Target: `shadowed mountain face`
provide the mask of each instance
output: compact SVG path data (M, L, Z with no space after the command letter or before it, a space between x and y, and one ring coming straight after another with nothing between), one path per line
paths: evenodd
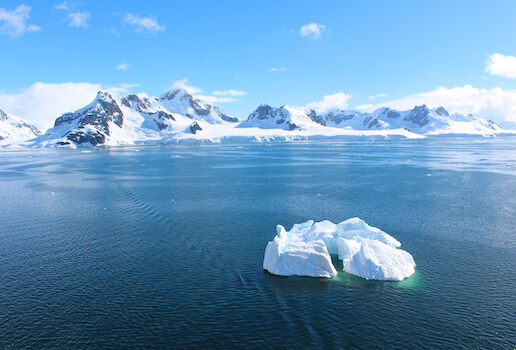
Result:
M124 118L120 107L114 98L106 92L100 91L93 102L89 105L81 109L71 113L67 113L56 119L54 128L70 128L63 135L68 140L76 144L90 143L92 146L105 143L106 137L110 136L112 123L120 128L123 126ZM69 141L61 141L63 145Z

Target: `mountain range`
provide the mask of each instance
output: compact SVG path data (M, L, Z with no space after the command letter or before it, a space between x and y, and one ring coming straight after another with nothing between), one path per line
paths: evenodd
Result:
M337 110L319 113L309 108L286 105L276 108L263 103L243 121L226 114L221 107L201 100L181 88L166 91L159 97L150 97L145 94L129 94L117 100L106 91L99 91L93 102L82 108L62 115L55 120L54 126L42 134L37 128L18 118L0 111L0 140L18 143L24 140L21 145L34 147L57 146L73 147L77 146L116 145L147 143L170 143L200 141L249 140L281 140L327 138L377 137L393 138L415 138L438 135L479 135L486 136L509 133L494 122L470 115L456 113L450 114L442 107L430 109L425 105L417 106L410 110L400 111L384 107L372 112L363 112L351 110Z

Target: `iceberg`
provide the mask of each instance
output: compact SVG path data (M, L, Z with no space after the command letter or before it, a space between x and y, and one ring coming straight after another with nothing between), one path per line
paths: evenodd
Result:
M400 281L412 275L415 271L415 263L411 254L399 248L401 243L385 232L375 227L370 226L360 218L352 218L336 224L326 220L316 223L312 220L299 224L295 224L289 232L281 225L277 225L277 233L272 242L268 242L264 256L263 269L273 274L284 276L334 277L338 274L332 263L331 255L337 255L339 260L343 261L343 271L367 279L377 280Z

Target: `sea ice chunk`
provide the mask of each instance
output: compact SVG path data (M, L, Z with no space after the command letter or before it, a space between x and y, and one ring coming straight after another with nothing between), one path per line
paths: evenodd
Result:
M415 262L411 254L403 250L392 247L378 241L372 240L368 240L361 243L361 248L348 262L344 264L344 271L354 275L368 279L381 280L388 280L399 281L410 276L414 273Z
M376 240L388 245L392 247L398 247L402 244L394 238L378 228L369 226L366 222L358 218L352 218L342 222L337 225L338 236L343 238L356 240L361 241L365 239Z
M311 228L307 231L305 235L309 241L322 239L326 246L329 254L334 255L338 255L337 240L336 241L337 236L336 227L337 225L327 220L322 221L314 223Z
M332 263L331 255L337 255L343 262L344 271L367 279L386 280L401 280L413 274L416 265L412 256L407 252L396 248L401 245L399 241L378 228L372 227L359 218L351 218L337 225L327 220L315 223L311 220L301 224L295 224L288 233L283 226L277 225L277 234L273 241L268 243L264 254L263 268L273 274L287 276L332 277L338 275Z
M263 265L263 268L273 274L285 276L289 276L332 277L337 275L326 246L322 240L318 240L307 242L304 238L304 234L310 227L313 223L313 220L306 223L295 226L287 233L282 225L277 225L277 235L272 242L269 242L266 248Z
M337 241L338 251L338 256L339 260L341 260L345 263L351 259L359 251L361 247L361 243L355 240L347 239L345 239L341 237L339 237Z

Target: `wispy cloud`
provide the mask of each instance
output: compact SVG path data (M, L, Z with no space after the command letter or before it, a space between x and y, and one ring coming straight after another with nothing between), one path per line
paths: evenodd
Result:
M119 36L120 34L120 32L114 27L110 27L112 28L105 28L103 31L103 33L108 33L115 36Z
M328 112L332 110L344 110L348 105L348 100L352 97L350 94L346 94L342 92L340 92L333 94L324 96L321 101L313 102L306 105L306 107L313 109L317 112L322 113Z
M230 90L214 91L213 94L217 96L228 96L226 95L233 96L239 96L246 95L248 94L244 91L240 91L232 89Z
M170 89L176 89L180 88L184 90L195 97L209 103L220 103L237 102L241 100L230 97L225 96L239 96L248 94L244 91L232 90L218 90L213 92L213 95L206 95L202 94L203 90L201 88L193 86L188 83L188 79L184 78L176 81L173 83Z
M190 94L194 94L203 92L201 91L203 90L199 88L188 84L188 80L187 78L183 78L183 79L178 80L173 83L170 89L183 89Z
M165 27L158 24L157 19L152 16L148 17L144 17L130 13L127 13L124 18L124 22L135 27L136 32L144 32L149 33L161 31L165 31Z
M57 10L68 10L69 8L69 6L67 1L64 1L64 2L58 5L55 5L53 8Z
M328 33L328 30L327 30L325 25L319 24L314 22L305 25L300 28L300 33L302 37L306 37L317 40L322 38L322 37Z
M380 93L380 94L369 96L368 99L373 100L375 100L377 98L381 98L389 96L385 93Z
M53 7L54 10L62 11L66 13L66 19L69 20L69 27L81 28L80 27L84 28L88 28L88 21L90 18L90 12L86 11L79 10L78 8L81 4L80 3L64 1L64 2L60 4Z
M116 66L117 71L118 70L128 70L130 67L131 66L127 63L122 63Z
M516 56L505 56L499 53L497 53L488 56L486 71L487 72L493 75L500 76L508 78L516 78Z
M213 103L221 103L236 102L240 101L239 99L235 99L230 97L221 97L217 96L201 95L195 95L195 97L202 100L206 102Z
M31 7L21 4L12 11L7 11L6 9L0 8L0 32L8 35L9 37L14 38L21 36L25 33L30 32L39 31L41 28L35 25L26 23L27 19L29 18L29 14Z
M273 67L269 69L269 71L274 72L282 71L286 71L287 69L285 67L281 66L277 67Z
M68 17L70 20L69 26L73 27L82 27L87 28L88 23L87 23L90 17L90 15L88 11L85 11L81 12L73 12L68 15Z

